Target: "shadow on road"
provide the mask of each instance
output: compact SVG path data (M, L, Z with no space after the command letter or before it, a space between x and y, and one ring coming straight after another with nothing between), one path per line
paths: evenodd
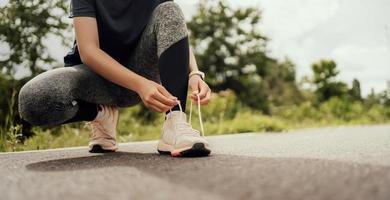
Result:
M131 166L135 164L142 164L138 162L146 161L151 162L150 160L158 160L170 158L167 156L161 156L157 154L152 153L148 154L137 153L125 152L114 152L116 153L94 154L90 154L91 156L80 157L59 159L45 161L29 164L26 167L27 169L35 171L66 171L83 170L90 169L111 167L118 166Z
M353 196L357 196L361 199L380 199L389 197L390 193L387 188L390 183L390 168L386 167L317 159L297 158L260 158L226 155L216 155L200 158L175 158L154 154L147 154L124 152L52 160L34 163L26 165L27 170L44 172L53 171L61 172L114 167L131 167L165 180L169 183L179 184L188 187L214 193L230 199L281 199L306 196L313 197L312 199L341 199L345 198L349 199Z

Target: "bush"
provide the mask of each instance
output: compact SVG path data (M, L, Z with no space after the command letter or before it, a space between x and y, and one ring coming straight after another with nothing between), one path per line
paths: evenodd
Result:
M240 113L235 116L235 118L226 120L222 120L217 123L210 122L206 120L205 127L205 135L215 135L236 133L259 132L277 132L285 130L286 128L285 124L280 120L270 117L259 114L252 113L248 111ZM194 124L194 128L199 128L199 124Z
M314 105L310 102L304 102L298 105L275 107L272 110L272 115L265 115L260 112L252 110L238 101L234 92L229 90L212 94L212 100L208 106L201 106L205 131L205 135L215 135L235 133L258 132L278 132L293 128L336 125L345 124L362 124L385 123L390 121L390 108L380 104L366 105L359 101L351 102L347 99L343 98L333 98L317 106ZM86 145L88 142L89 130L80 123L75 123L48 129L39 128L35 127L32 131L36 134L22 143L16 143L12 145L4 145L8 142L2 141L0 147L0 151L23 150L33 150ZM133 107L124 109L120 109L120 115L118 127L118 141L123 142L147 140L158 139L160 135L161 127L164 120L164 114L149 114L141 104ZM199 129L199 124L196 105L194 105L193 110L192 124L194 128ZM187 105L187 111L189 111L190 102ZM10 141L11 137L9 135L7 141Z
M349 124L365 124L384 123L389 122L390 118L388 113L390 108L378 104L367 106L360 101L351 101L346 98L340 98L334 97L329 100L322 103L315 107L311 102L305 102L301 104L287 107L274 108L273 116L277 116L290 123L290 126L305 127L309 126Z
M24 142L24 144L19 146L17 150L36 150L47 149L67 147L76 146L84 146L88 144L89 132L88 130L84 128L80 129L74 128L68 125L63 125L65 126L61 126L60 135L55 135L50 129L44 130L36 126L33 130L36 134L35 136L30 138Z

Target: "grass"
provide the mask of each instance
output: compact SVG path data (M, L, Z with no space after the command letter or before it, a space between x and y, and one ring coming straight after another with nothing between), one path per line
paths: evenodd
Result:
M15 124L14 119L15 114L12 108L14 107L16 101L15 99L17 94L16 90L13 90L11 97L11 99L8 104L8 110L10 111L7 116L5 120L5 125L2 127L0 127L0 139L1 137L0 144L0 150L3 151L8 151L13 150L11 151L16 151L20 143L20 139L22 136L22 131L23 127L19 124Z
M273 108L272 115L264 115L241 104L232 91L225 91L217 94L213 94L211 104L202 107L202 116L204 120L205 135L216 135L236 133L255 132L279 132L291 129L314 127L346 125L390 123L390 108L379 105L366 106L361 102L348 102L344 100L335 98L328 101L318 106L314 106L309 102L305 102L299 105ZM81 123L76 123L69 125L65 125L52 129L45 129L38 127L34 127L33 132L36 134L22 143L18 140L21 128L9 121L7 129L0 129L3 133L1 138L0 151L12 151L35 150L66 147L77 146L85 146L88 142L89 134L90 130ZM152 140L159 138L160 131L164 118L164 114L158 114L147 111L142 106L138 105L130 108L120 109L120 117L118 127L118 141L122 142ZM199 123L197 113L193 113L192 123L194 127L199 129Z

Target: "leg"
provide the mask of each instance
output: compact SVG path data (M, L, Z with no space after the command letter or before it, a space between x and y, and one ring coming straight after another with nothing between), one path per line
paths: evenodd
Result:
M139 100L138 96L134 93L129 92L128 90L106 80L90 70L88 66L84 65L78 65L73 67L66 67L50 70L37 76L24 85L21 89L19 95L19 112L22 118L33 125L57 125L70 122L81 121L89 121L94 119L96 115L96 104L123 106L128 106L136 104Z
M189 48L188 39L187 37L174 44L161 54L159 61L159 67L161 80L164 87L173 95L177 97L180 101L181 106L184 112L185 111L187 95L188 88L189 60ZM175 106L172 110L179 110L179 106ZM178 55L181 59L177 59ZM171 67L173 66L179 66L177 67Z
M166 2L158 6L154 11L150 21L145 30L142 36L135 55L135 67L144 74L144 76L152 80L161 81L164 87L181 101L181 106L185 108L188 86L189 56L188 34L183 15L179 7L174 2ZM206 156L210 154L210 150L209 145L205 139L199 135L199 131L193 129L181 112L171 112L167 117L163 125L161 136L157 146L158 153L169 154L173 156ZM178 111L178 106L173 109Z
M161 82L164 87L173 95L177 97L181 101L181 105L185 110L188 86L189 62L189 53L188 34L185 22L184 17L178 5L172 2L166 2L161 4L155 9L135 51L134 58L133 70L149 79L157 82ZM172 109L175 110L179 110L178 105Z

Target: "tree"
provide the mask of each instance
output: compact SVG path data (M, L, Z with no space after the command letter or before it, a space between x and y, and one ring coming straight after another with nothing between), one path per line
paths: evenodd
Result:
M266 85L267 83L266 92L269 100L274 106L291 105L300 103L302 101L303 97L300 90L298 88L296 82L296 69L295 65L289 58L285 58L285 60L278 62L270 63L268 67L267 73L264 77Z
M354 100L360 101L362 100L361 91L360 82L356 79L354 79L352 83L352 86L350 90L349 89L349 94L353 101Z
M275 91L291 93L290 89L286 85L296 88L295 83L295 67L291 61L280 63L275 59L268 56L266 48L267 38L259 31L261 16L261 12L256 8L231 9L224 1L219 0L217 1L210 0L208 1L201 1L198 12L193 16L188 25L191 41L200 69L207 73L206 80L214 91L219 91L227 89L232 89L237 95L240 100L253 108L259 109L266 113L270 112L269 107L277 98L279 102L284 102L278 99L282 94Z
M11 125L16 125L23 124L23 136L21 139L32 135L31 126L20 119L17 109L17 93L24 84L32 77L44 70L45 65L54 65L55 61L48 52L47 48L44 44L44 40L50 35L54 35L62 39L64 43L69 40L64 36L67 32L68 24L65 19L68 6L68 2L64 0L54 0L50 1L38 0L10 0L6 6L1 8L0 17L0 44L9 47L9 51L0 56L0 129L4 132L8 131ZM30 72L32 76L21 79L14 79L15 72L20 68Z
M375 88L371 88L370 94L366 97L365 102L366 106L368 107L372 107L374 105L380 104L381 99L379 94L376 94L375 90L373 89Z
M18 114L17 105L17 93L22 86L28 81L28 77L21 79L17 80L9 75L1 74L0 72L0 131L0 135L1 139L5 140L7 136L6 133L12 128L14 127L10 127L14 125L16 126L22 124L23 129L22 133L23 137L17 138L22 140L27 137L33 135L32 128L30 124L23 122L20 118Z
M381 97L381 102L386 106L390 106L390 81L387 81L387 88L382 92Z
M49 1L43 0L10 0L8 4L4 7L0 13L0 42L8 46L10 51L0 61L0 72L7 74L14 75L18 67L29 71L33 75L40 73L45 64L53 64L55 61L48 52L46 47L43 42L50 34L52 34L66 41L65 30L69 27L64 18L66 15L68 7L68 2L64 0L53 0Z
M387 83L387 89L385 91L385 97L386 95L385 100L385 104L386 106L390 106L390 80L388 80Z
M312 65L313 77L313 82L316 86L316 90L315 92L318 100L321 102L329 100L332 97L341 97L347 94L347 85L344 83L336 80L336 78L339 73L337 66L335 62L331 60L320 60L319 62Z

